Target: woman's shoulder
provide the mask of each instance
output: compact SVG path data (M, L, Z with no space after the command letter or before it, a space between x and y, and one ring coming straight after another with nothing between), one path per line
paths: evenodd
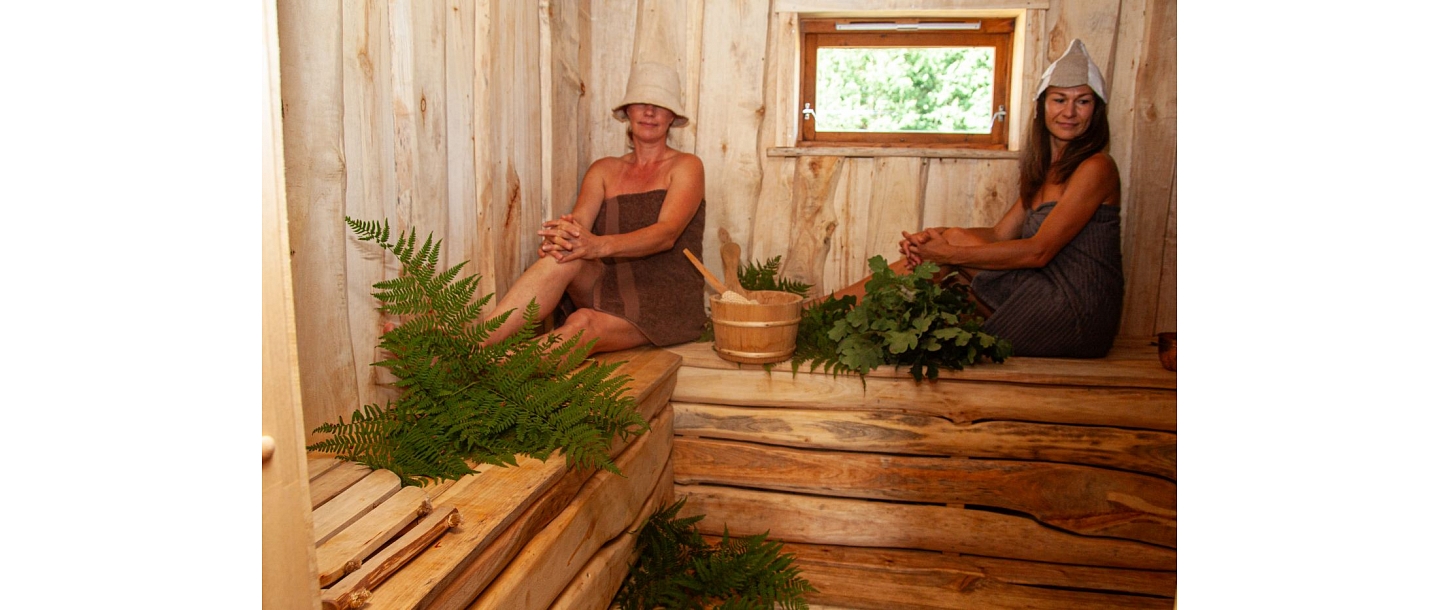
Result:
M1107 153L1102 151L1094 154L1082 161L1077 167L1077 171L1082 170L1093 172L1113 174L1118 176L1118 166L1112 157Z
M1117 164L1111 156L1104 152L1098 152L1081 162L1072 174L1068 182L1073 183L1078 180L1082 181L1109 184L1119 184L1119 173Z
M693 154L680 151L676 151L676 155L672 161L672 168L683 170L703 169L703 163L699 157Z

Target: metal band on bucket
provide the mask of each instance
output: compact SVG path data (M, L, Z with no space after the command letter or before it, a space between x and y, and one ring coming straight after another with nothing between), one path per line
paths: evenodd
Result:
M712 318L713 323L717 325L737 327L758 328L765 328L779 326L796 325L802 319L798 317L790 320L780 321L735 321L716 319Z
M778 358L782 359L787 358L793 354L794 349L772 352L743 352L729 349L717 348L718 352L735 357L760 359L769 358Z

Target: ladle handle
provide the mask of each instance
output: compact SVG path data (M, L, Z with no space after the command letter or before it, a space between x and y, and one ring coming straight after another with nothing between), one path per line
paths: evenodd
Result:
M718 293L723 294L726 290L725 285L718 279L687 249L683 249L683 253L704 277L711 287Z
M729 289L747 298L751 297L748 291L741 286L738 276L738 269L740 254L740 246L733 242L725 242L721 248L721 253L723 269L726 284Z

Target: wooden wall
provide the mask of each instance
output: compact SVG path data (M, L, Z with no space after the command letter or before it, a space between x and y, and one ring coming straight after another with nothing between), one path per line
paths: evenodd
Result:
M624 126L610 117L636 57L673 62L682 77L684 112L695 121L671 134L672 145L701 156L707 171L706 263L719 269L717 229L726 227L749 260L782 255L788 273L831 290L862 278L868 256L893 256L900 229L991 223L1017 196L1018 155L1004 152L909 157L830 149L819 155L799 155L793 150L797 15L811 11L998 10L1021 17L1019 64L1025 75L1021 91L1032 91L1041 71L1075 36L1083 39L1111 82L1112 153L1122 174L1127 296L1121 334L1141 336L1176 328L1176 3L1172 0L819 0L279 0L279 27L285 157L298 342L306 430L386 397L375 349L381 324L369 286L396 273L395 263L351 238L342 218L388 219L394 226L430 231L446 239L445 262L471 261L467 272L481 274L483 292L503 291L535 257L535 231L543 219L570 210L582 174L592 160L625 152ZM1024 116L1029 102L1017 91L1014 116Z

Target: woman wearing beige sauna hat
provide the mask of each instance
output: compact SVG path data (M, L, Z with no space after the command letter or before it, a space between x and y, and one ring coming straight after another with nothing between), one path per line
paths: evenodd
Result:
M1020 195L999 222L991 227L933 227L914 234L904 233L899 247L904 258L891 267L908 269L924 261L933 261L956 273L986 317L981 330L1011 343L1016 356L1101 357L1109 351L1117 331L1124 291L1120 246L1120 184L1115 162L1104 152L1109 140L1104 76L1078 39L1042 74L1034 117L1022 159Z
M545 222L540 232L539 259L521 275L496 306L495 314L525 307L533 298L545 317L558 308L566 314L554 333L564 340L581 333L583 342L595 340L592 352L614 351L645 345L668 345L691 341L699 337L707 318L704 309L704 281L682 254L685 249L703 257L704 207L704 169L699 158L668 146L668 129L689 123L681 111L679 79L673 67L643 61L633 66L624 98L612 111L616 119L629 123L628 133L633 150L620 156L597 159L585 173L572 213ZM489 337L490 344L514 333L521 326L523 316L515 313Z

